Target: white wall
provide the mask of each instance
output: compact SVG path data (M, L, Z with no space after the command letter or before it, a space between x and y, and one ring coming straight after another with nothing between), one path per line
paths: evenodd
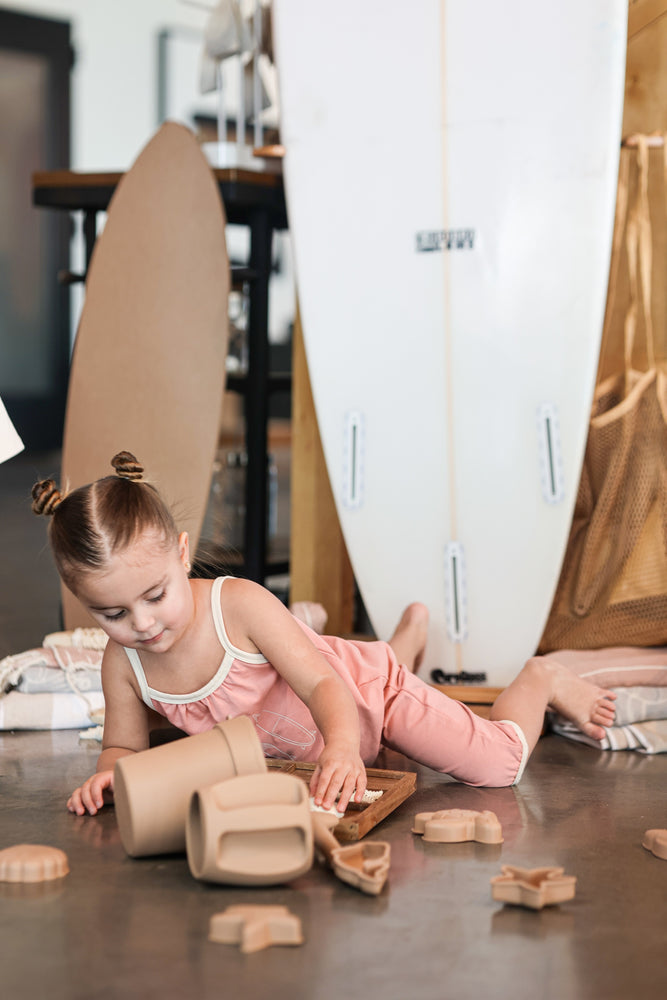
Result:
M76 60L72 75L72 168L79 170L123 170L130 166L137 154L153 133L157 125L157 35L161 29L177 27L202 29L207 15L205 10L174 0L39 0L13 0L10 6L18 11L71 21ZM197 98L198 79L191 80L193 102Z
M199 95L197 42L195 31L203 31L208 14L204 7L213 5L215 0L197 0L201 6L174 0L39 0L12 0L7 6L23 13L66 20L71 23L75 62L71 78L72 114L71 168L84 171L114 171L127 169L158 127L158 34L165 29L174 30L176 42L172 48L177 57L168 106L172 116L189 123L187 112L193 110L212 110L215 105L214 95ZM288 239L282 236L279 249L288 269L285 276L272 282L270 327L272 340L282 340L295 308ZM72 251L72 267L81 267L83 252L81 237L76 237ZM230 254L242 248L243 237L229 233ZM72 293L75 322L80 308L80 293Z

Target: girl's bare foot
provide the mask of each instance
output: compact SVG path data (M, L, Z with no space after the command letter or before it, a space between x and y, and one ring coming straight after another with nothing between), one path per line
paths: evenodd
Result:
M429 613L425 605L416 602L407 606L389 642L399 663L403 665L413 673L417 671L422 661L427 638L428 629Z
M541 733L545 711L549 707L574 723L579 730L592 739L599 740L604 738L605 728L613 724L615 712L614 703L616 696L612 691L597 686L579 677L565 666L536 655L528 661L516 677L500 694L491 708L490 719L497 721L510 720L518 724L524 735L529 753L533 750Z
M605 728L613 724L615 713L614 701L617 695L609 690L597 686L579 677L562 664L548 663L543 666L548 673L550 684L549 707L571 721L586 735L598 741L605 737Z

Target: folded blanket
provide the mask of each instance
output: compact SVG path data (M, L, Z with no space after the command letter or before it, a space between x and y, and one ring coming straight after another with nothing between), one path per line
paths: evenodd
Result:
M618 727L650 720L658 720L667 719L667 687L636 686L612 689L616 695L614 725Z
M101 628L93 627L78 627L72 630L50 633L44 637L42 645L46 647L74 647L97 650L104 650L108 642L108 637Z
M562 664L579 676L603 687L612 688L631 686L667 686L667 647L612 647L595 650L563 650L545 654L537 658Z
M605 750L635 750L649 754L667 752L667 687L659 685L611 688L616 693L614 726L607 728L605 738L599 741L584 735L575 725L556 713L550 715L551 728L557 733L571 739Z
M572 722L553 717L551 724L553 731L570 739L604 750L634 750L647 754L667 753L667 719L659 719L619 726L608 727L604 740L595 740L582 733Z
M59 647L48 648L42 647L6 657L0 661L0 698L5 691L16 690L25 693L101 691L101 663L103 652L98 650Z
M606 736L600 742L584 735L574 724L555 714L550 715L551 728L557 733L571 739L600 749L611 750L635 750L648 754L667 752L667 647L613 647L594 650L561 650L535 658L559 663L590 682L613 690L617 696L615 725L606 729Z
M0 730L27 729L59 729L92 727L98 725L103 719L104 702L101 687L101 665L103 651L77 648L48 648L42 647L4 658L0 663Z
M0 730L45 730L86 728L97 725L103 716L104 701L101 692L91 692L85 699L73 693L52 693L26 694L13 691L0 698Z

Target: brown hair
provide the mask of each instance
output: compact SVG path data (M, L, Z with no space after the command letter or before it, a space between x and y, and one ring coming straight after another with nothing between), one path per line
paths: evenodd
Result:
M114 553L125 548L140 535L151 529L162 535L166 546L177 540L178 534L172 515L155 488L142 480L144 469L130 452L119 452L110 462L117 474L103 478L63 495L52 479L40 481L32 487L32 508L35 513L50 516L49 539L59 574L69 588L76 593L76 579L80 573L105 567Z

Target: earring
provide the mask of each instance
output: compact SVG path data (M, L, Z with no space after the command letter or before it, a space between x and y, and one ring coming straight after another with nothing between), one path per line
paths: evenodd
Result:
M184 564L184 568L185 568L187 573L190 573L191 569L191 563L188 561L187 560Z

